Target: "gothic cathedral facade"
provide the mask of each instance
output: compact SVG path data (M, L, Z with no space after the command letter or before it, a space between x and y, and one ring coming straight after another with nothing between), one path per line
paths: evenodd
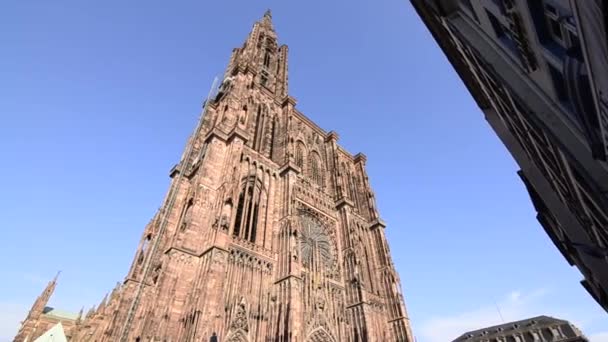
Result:
M287 45L280 46L268 11L254 26L244 45L234 49L219 90L205 104L201 121L189 141L180 161L171 171L172 181L163 205L145 229L130 270L124 281L96 308L77 321L70 333L72 341L286 341L303 342L378 341L414 342L400 287L400 282L391 258L384 230L385 226L379 215L365 169L366 158L363 154L351 155L337 144L338 134L321 129L295 108L296 100L288 94Z

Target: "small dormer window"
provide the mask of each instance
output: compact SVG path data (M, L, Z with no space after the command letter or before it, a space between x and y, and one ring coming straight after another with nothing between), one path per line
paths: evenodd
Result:
M552 327L551 330L551 334L552 334L554 338L558 338L562 335L557 327Z

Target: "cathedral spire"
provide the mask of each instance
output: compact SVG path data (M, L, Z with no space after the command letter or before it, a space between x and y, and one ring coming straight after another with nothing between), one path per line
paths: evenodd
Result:
M49 282L41 294L37 299L32 307L30 311L30 315L38 315L42 313L44 309L47 305L56 287L57 281L61 271L58 271L54 278Z
M54 283L56 283L60 274L61 274L61 270L59 270L56 274L52 281Z
M264 14L260 22L262 26L266 26L270 28L273 32L274 30L272 23L272 14L270 9L268 9Z
M38 297L32 306L16 337L15 337L14 341L20 342L26 340L30 334L32 334L35 330L36 323L42 315L44 311L47 306L49 300L54 292L60 272L60 270L50 282L47 285L43 291Z
M272 24L272 14L270 9L266 10L261 20L257 22L259 23L263 26L270 28L270 30L274 31L274 28Z
M275 94L280 100L287 95L287 46L278 44L278 37L273 26L271 10L267 10L261 19L256 21L244 45L240 48L234 50L227 69L227 75L234 75L234 70L251 70L254 75L253 83Z
M201 122L188 142L178 167L171 171L171 185L156 218L146 227L126 279L86 315L73 340L114 341L172 340L229 341L391 341L412 342L408 319L384 233L378 218L368 214L367 194L371 191L367 182L363 155L353 156L338 145L336 133L328 134L294 108L295 100L287 94L287 46L279 44L270 12L259 14L245 43L234 50L219 89L205 106ZM350 281L356 273L358 283Z

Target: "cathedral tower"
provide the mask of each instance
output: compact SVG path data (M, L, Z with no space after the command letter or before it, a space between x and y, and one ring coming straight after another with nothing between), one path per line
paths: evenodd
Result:
M45 332L40 326L39 322L50 299L55 290L59 273L47 284L47 285L43 291L34 302L26 318L23 322L15 339L15 341L26 341L34 336L39 336Z
M363 154L351 155L337 144L338 135L321 129L296 109L296 100L288 95L287 46L279 45L269 11L254 26L244 44L233 51L219 90L205 104L202 117L179 162L170 172L172 182L162 207L146 227L127 277L96 310L91 310L74 335L74 341L281 341L307 342L354 341L413 341L397 274L391 259L382 221L379 216L365 169L366 158Z

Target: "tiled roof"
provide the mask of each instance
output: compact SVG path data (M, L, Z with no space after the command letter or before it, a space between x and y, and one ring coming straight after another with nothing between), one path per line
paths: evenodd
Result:
M61 323L58 323L42 335L35 340L34 342L67 342L67 340L63 327Z
M56 309L52 307L45 307L43 314L47 316L50 316L65 320L70 320L74 321L78 318L78 314L64 311Z
M523 331L532 325L539 326L543 326L553 324L569 324L567 321L547 316L539 316L531 318L507 323L484 328L473 331L467 332L462 335L452 342L465 341L470 338L474 338L479 337L492 335L498 333L505 334L503 333L509 334L510 331L514 332L517 331ZM483 332L487 332L485 336Z

